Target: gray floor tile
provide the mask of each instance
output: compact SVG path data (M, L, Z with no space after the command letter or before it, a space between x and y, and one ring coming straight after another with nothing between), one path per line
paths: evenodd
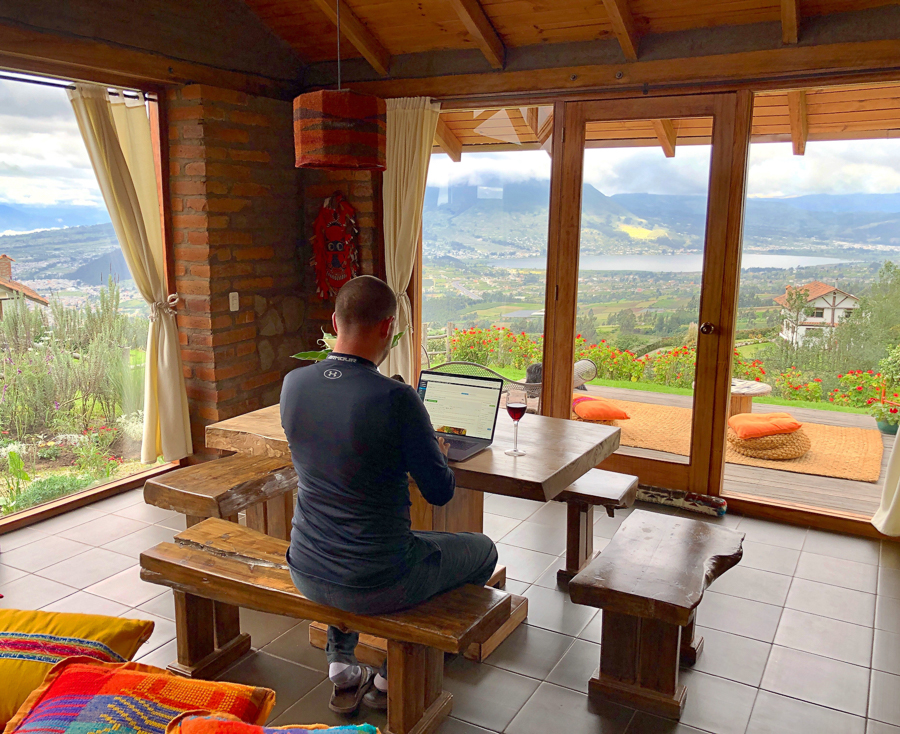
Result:
M878 670L900 676L900 634L879 629L875 629L872 659L872 668Z
M493 666L475 663L459 657L445 667L444 688L453 694L453 717L498 732L502 732L538 687L540 681L512 673Z
M125 605L83 591L79 591L55 602L42 607L41 611L89 614L111 616L127 616L124 612L128 612L130 608Z
M134 560L113 552L99 548L91 548L86 551L66 560L47 567L37 572L40 576L79 588L84 588L116 574L134 565Z
M115 512L135 504L144 502L142 488L130 490L99 501L95 502L90 505L93 509L108 513Z
M269 655L263 652L253 652L246 656L218 677L218 680L270 688L276 692L276 703L269 720L274 720L326 679L325 674L301 666L286 660ZM317 718L294 723L321 723Z
M270 725L275 726L286 726L300 724L320 723L335 726L367 723L379 728L383 733L386 729L386 712L374 711L363 706L352 716L348 717L331 712L327 705L333 691L333 685L326 678L298 700L291 702L284 711L270 718Z
M900 569L885 567L880 567L878 575L878 585L877 594L895 598L900 598Z
M525 591L532 585L525 582L507 578L504 589L510 593L522 596Z
M795 572L795 577L819 582L870 593L875 593L878 577L878 567L870 564L815 554L804 551L800 556L797 568Z
M95 546L101 546L147 527L145 523L114 515L106 515L102 517L74 527L60 533L61 537Z
M275 615L242 608L240 612L240 621L241 631L250 635L252 644L256 648L262 648L277 638L304 621L280 615Z
M130 607L137 607L167 591L166 587L146 582L140 579L140 567L136 565L84 589L88 592L124 604Z
M746 534L746 540L798 550L802 550L808 529L754 518L743 517L736 529Z
M773 605L782 606L787 596L791 580L788 576L752 568L745 568L740 565L731 569L714 581L710 588L716 592Z
M503 543L526 549L557 556L566 551L566 530L564 525L556 527L523 521L503 538Z
M880 551L879 565L900 570L900 542L886 540L882 540Z
M91 546L55 535L53 536L44 536L40 543L26 545L4 553L0 557L2 564L32 573L90 550Z
M797 734L804 732L819 734L865 734L866 722L864 718L775 694L764 690L758 693L746 734Z
M866 734L900 734L900 727L896 727L892 725L870 719L867 722Z
M57 534L63 531L76 526L105 516L106 514L89 506L84 507L77 508L38 523L32 527L41 532L50 535Z
M807 552L874 565L878 565L880 552L880 541L811 529L808 534L803 550Z
M697 612L697 625L767 642L773 642L781 612L781 607L708 591L706 592Z
M309 644L309 622L302 622L269 643L262 650L267 653L327 674L328 668L325 652Z
M900 727L900 676L894 675L880 671L874 670L871 673L869 702L868 709L868 717L872 719Z
M103 548L123 555L135 560L139 559L141 553L163 542L172 542L177 531L158 525L147 525L134 532L103 545Z
M460 720L456 719L451 716L438 728L436 734L490 734L489 730L484 729Z
M544 680L574 642L572 637L523 623L491 655L487 661L492 665L522 675Z
M77 589L51 580L31 575L27 575L0 587L0 592L3 596L0 600L0 609L39 609L75 593Z
M180 532L186 529L186 516L180 513L176 513L174 516L161 521L155 524L160 526L169 528L178 532Z
M150 621L154 622L154 630L149 640L139 648L136 659L152 652L162 646L174 640L176 636L176 629L174 621L150 614L139 609L131 609L118 616L126 618Z
M785 609L781 618L774 644L866 667L870 667L874 629L791 609Z
M778 646L773 646L761 686L765 690L860 716L865 716L869 679L869 669L812 654Z
M617 511L614 517L610 518L605 512L599 513L595 513L594 535L611 539L627 516L626 511Z
M599 674L600 646L595 643L580 639L575 639L572 645L546 678L547 682L564 687L579 691L586 694L588 690L588 681Z
M490 494L485 494L484 501L484 511L489 513L522 520L527 519L543 506L545 503L509 496Z
M484 513L483 518L483 532L491 538L495 543L499 541L522 521L516 519L488 513Z
M544 588L555 589L559 589L563 591L567 591L567 584L561 585L557 583L557 571L561 569L565 568L565 555L560 555L554 562L535 582L535 584Z
M599 645L602 641L602 610L600 610L584 629L579 633L578 638L595 643Z
M695 728L679 722L654 716L643 712L637 711L634 716L627 729L625 734L703 734L700 729Z
M164 593L137 607L140 610L166 619L173 620L175 619L173 591L167 589Z
M554 528L565 527L567 520L567 504L563 502L551 502L546 503L531 516L527 519L530 522L543 525Z
M39 531L33 526L31 526L0 535L0 562L5 554L18 548L48 536L44 533Z
M680 721L686 725L717 734L743 734L749 720L756 695L757 689L697 671L683 671L680 677L680 682L687 687L687 698L683 714Z
M900 599L879 595L876 597L875 610L875 618L874 625L877 629L881 629L897 633L900 633Z
M743 556L740 563L740 567L754 568L767 571L784 574L789 576L793 575L801 551L753 541L745 539L743 546Z
M547 568L557 560L557 556L537 552L503 543L496 544L499 556L498 564L507 566L507 577L513 579L532 584L540 577Z
M11 582L28 575L28 572L8 566L0 564L0 586Z
M158 523L172 518L180 514L176 512L140 502L115 511L115 515L151 524Z
M557 590L535 586L531 586L525 594L529 601L527 624L575 637L579 634L596 614L598 610L592 607L573 604L567 593Z
M591 702L585 694L547 683L542 684L504 731L508 734L546 734L550 732L565 732L571 734L622 734L635 713L631 709L605 702Z
M696 627L696 634L704 638L704 647L693 670L717 676L755 687L759 687L771 647L769 643L704 627Z
M802 611L865 626L872 626L875 618L875 595L802 579L794 578L785 606Z
M173 640L159 647L140 656L136 661L144 665L154 666L165 670L169 664L177 660L177 642Z

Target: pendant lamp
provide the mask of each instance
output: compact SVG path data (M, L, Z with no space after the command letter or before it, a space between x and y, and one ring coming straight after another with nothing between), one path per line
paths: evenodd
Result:
M386 124L386 104L383 99L341 88L340 21L340 0L336 0L338 90L321 90L300 95L293 100L293 118L295 145L295 165L299 168L377 170L385 170Z

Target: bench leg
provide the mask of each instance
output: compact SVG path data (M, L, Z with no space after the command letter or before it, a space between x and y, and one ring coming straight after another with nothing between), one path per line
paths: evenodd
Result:
M648 712L674 719L680 718L686 698L686 689L678 680L681 627L657 620L637 617L604 610L602 620L600 675L589 682L590 696L603 698Z
M167 667L171 672L191 678L212 678L250 651L250 635L240 634L238 608L174 590L177 660Z
M290 541L291 522L293 515L293 498L291 492L287 492L279 496L248 506L245 511L247 527L282 540Z
M576 502L567 502L567 536L566 567L557 571L557 582L563 585L567 584L593 557L593 533L594 509L592 505Z
M389 640L387 644L388 678L388 724L384 734L432 734L450 713L453 697L443 690L443 652L420 645Z
M703 649L704 642L703 637L695 636L696 609L692 614L689 623L682 627L680 651L680 665L683 667L691 667L695 665L697 660Z

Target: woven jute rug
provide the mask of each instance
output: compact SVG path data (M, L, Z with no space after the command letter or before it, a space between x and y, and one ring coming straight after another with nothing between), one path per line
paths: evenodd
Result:
M810 451L798 459L779 461L752 458L738 453L728 445L726 449L726 462L761 467L785 471L876 483L880 479L883 445L881 434L876 430L805 423L803 427L811 442ZM621 445L651 449L685 456L689 456L692 410L685 408L616 400L608 400L629 413L630 419L617 422L621 429Z

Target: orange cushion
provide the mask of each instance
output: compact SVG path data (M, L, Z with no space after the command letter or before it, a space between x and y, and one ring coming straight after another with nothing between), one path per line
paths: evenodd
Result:
M788 413L775 413L759 414L745 413L732 416L728 421L729 426L737 435L742 440L796 432L803 425L797 421Z
M577 394L573 396L573 410L579 418L589 421L594 421L625 420L631 417L620 408L605 400Z

